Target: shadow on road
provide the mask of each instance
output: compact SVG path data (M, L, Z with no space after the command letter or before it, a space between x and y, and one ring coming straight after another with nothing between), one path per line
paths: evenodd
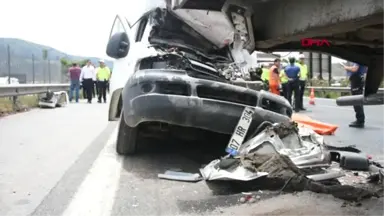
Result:
M174 139L147 139L140 141L140 146L141 148L139 153L133 156L128 156L124 158L123 168L127 171L142 178L157 178L157 173L163 173L167 170L180 171L194 173L198 173L200 168L211 161L225 155L225 150L228 140L227 136L215 137L215 140L210 139L198 141L185 141Z

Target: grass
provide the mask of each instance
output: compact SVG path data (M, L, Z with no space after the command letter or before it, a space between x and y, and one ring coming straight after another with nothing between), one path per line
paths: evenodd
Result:
M345 93L343 94L339 92L329 92L315 91L315 97L318 98L326 98L335 99L341 96L346 96L351 94L347 94ZM304 95L308 97L309 97L310 92L311 91L307 90Z
M38 96L36 95L24 95L26 96L22 96L18 97L18 101L20 105L21 103L21 107L26 108L32 108L37 106L38 104ZM6 97L8 98L0 98L0 115L5 113L10 113L15 111L13 107L13 103L12 98Z
M351 94L349 93L331 92L320 91L316 91L315 89L315 97L322 98L326 98L335 99L341 96L346 96ZM329 84L328 80L324 80L312 79L311 82L312 82L312 86L323 87L329 87ZM341 79L343 80L340 80L341 87L347 87L349 82L345 79ZM309 96L310 92L310 90L308 90L305 92L305 96ZM307 87L309 84L310 83L307 83ZM335 81L331 81L332 83Z
M26 95L24 96L19 96L17 102L18 105L21 110L22 111L37 107L38 105L39 95ZM18 110L14 110L12 97L6 97L4 98L0 98L0 116L15 112ZM83 98L82 89L79 94L80 98ZM60 101L61 102L66 98L61 98Z

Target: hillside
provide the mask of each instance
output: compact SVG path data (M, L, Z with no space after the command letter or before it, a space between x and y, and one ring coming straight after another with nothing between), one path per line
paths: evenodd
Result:
M100 59L95 57L91 57L75 56L67 54L51 47L46 46L27 41L19 39L11 38L0 38L0 59L7 59L7 45L11 46L11 58L22 58L31 59L32 53L35 57L35 60L43 60L43 50L48 50L49 52L48 59L51 60L56 61L62 58L66 58L70 60L78 60L89 59L95 63ZM112 61L107 61L106 59L106 64L112 69Z

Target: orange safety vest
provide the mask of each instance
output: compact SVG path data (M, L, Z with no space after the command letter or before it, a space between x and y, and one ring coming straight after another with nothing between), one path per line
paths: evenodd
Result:
M280 95L279 87L280 83L280 79L279 74L277 74L273 71L278 67L274 65L270 68L269 79L269 91L274 94Z

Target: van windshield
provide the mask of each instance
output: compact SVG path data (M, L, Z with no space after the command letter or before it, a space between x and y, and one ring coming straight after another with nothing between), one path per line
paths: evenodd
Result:
M147 12L154 9L158 7L162 8L166 8L166 4L165 0L142 0L140 1L135 1L134 6L130 2L130 8L128 4L127 7L121 7L125 9L124 10L121 14L123 14L126 18L131 28L146 12ZM127 3L131 1L125 0Z

